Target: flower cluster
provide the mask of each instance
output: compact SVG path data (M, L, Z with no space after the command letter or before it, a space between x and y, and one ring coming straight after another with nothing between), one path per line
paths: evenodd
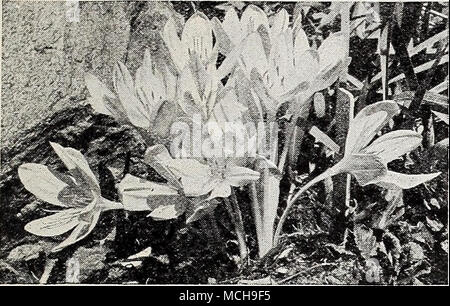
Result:
M174 158L164 144L155 144L155 140L171 140L171 125L175 122L197 123L192 120L196 115L203 124L214 123L216 128L204 131L209 134L226 134L225 122L276 122L280 106L288 104L288 110L297 119L305 106L309 107L315 94L333 85L346 70L350 63L343 33L332 33L316 48L310 41L299 23L290 24L288 13L283 9L270 17L256 5L248 5L239 18L235 9L228 9L223 20L209 19L201 12L197 12L188 19L180 32L172 18L167 21L162 33L166 63L155 61L150 52L146 51L142 63L133 77L125 65L119 62L115 67L112 89L91 73L86 74L86 83L90 96L88 101L96 112L111 116L119 122L131 125L143 135L148 146L144 160L165 179L165 183L148 181L127 173L117 186L121 203L102 198L99 185L85 158L79 151L52 143L52 147L68 169L68 174L57 173L45 166L37 164L25 164L19 167L19 176L26 189L45 202L61 207L61 211L29 223L24 227L28 231L39 236L54 236L63 234L73 229L69 237L53 250L58 251L83 239L92 231L103 211L117 209L132 211L150 211L149 216L159 220L176 218L184 214L189 223L211 212L220 203L230 204L228 198L235 202L234 189L248 187L251 197L261 256L265 255L276 242L274 228L280 196L280 179L283 174L283 156L277 153L278 145L268 155L237 158L211 155L203 156ZM325 177L344 172L352 174L361 185L376 184L389 188L410 188L433 178L438 174L418 175L405 175L388 170L386 164L420 146L421 136L413 131L393 131L371 141L386 123L399 112L398 105L390 100L368 105L351 122L343 160L311 182L314 183ZM238 203L227 206L235 223L242 222ZM239 241L243 242L242 224L236 224ZM294 132L297 124L292 119L291 127ZM277 228L280 228L285 219L284 214Z

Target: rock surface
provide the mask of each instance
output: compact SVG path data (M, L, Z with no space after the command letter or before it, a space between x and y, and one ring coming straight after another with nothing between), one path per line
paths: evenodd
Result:
M66 17L69 8L65 2L46 2L7 1L3 3L2 28L3 45L2 52L2 146L10 145L21 131L31 127L44 118L56 111L72 105L85 98L84 71L92 71L107 80L111 79L111 71L116 61L125 59L129 38L130 27L129 18L130 3L124 2L80 2L79 21L72 21Z

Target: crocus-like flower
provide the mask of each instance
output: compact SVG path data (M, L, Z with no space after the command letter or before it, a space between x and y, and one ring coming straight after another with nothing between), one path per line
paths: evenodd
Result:
M235 165L232 161L227 161L209 160L209 164L205 164L195 159L173 159L170 154L164 146L158 145L148 149L145 160L170 182L181 182L183 193L189 197L195 197L209 194L208 200L219 197L229 197L231 193L231 187L243 186L259 179L259 173L248 168Z
M213 42L212 27L208 18L202 12L195 12L185 23L181 36L181 40L178 36L175 23L170 17L166 24L163 31L163 39L169 51L172 60L180 74L189 62L191 56L198 56L203 65L207 66L209 62L215 65L217 57L217 52L213 47Z
M422 137L419 133L409 130L399 130L390 132L381 136L372 142L373 139L392 118L399 113L399 105L394 101L382 101L370 105L361 110L350 123L345 146L345 151L343 159L320 175L309 182L303 189L307 188L327 177L333 176L340 173L347 173L351 174L355 177L359 184L363 186L373 184L388 188L410 189L436 177L441 173L419 174L404 174L388 170L388 163L417 148L421 143Z
M264 12L256 6L250 5L243 13L241 20L239 20L234 9L228 10L222 24L217 19L214 23L219 43L222 53L223 46L232 46L241 44L239 62L249 78L253 81L254 89L269 112L274 113L279 104L290 100L297 95L302 94L302 101L306 101L316 92L328 87L337 80L343 70L349 63L346 53L343 34L334 33L325 39L317 50L311 49L306 34L298 25L293 28L289 26L289 17L284 8L274 15L270 27L268 18ZM256 31L257 35L253 35Z
M231 196L231 187L243 186L259 178L259 173L247 168L236 166L230 163L216 164L203 164L194 159L173 159L167 149L162 145L156 145L147 149L145 160L151 166L168 182L164 183L153 182L128 174L122 180L117 186L120 194L124 209L131 211L151 211L149 216L157 220L166 220L176 218L186 212L188 223L194 221L213 210L218 204L215 198Z
M189 18L184 26L180 39L177 33L175 22L170 18L167 22L163 32L164 41L170 54L170 58L174 64L178 71L177 76L177 101L183 111L190 116L194 114L201 114L204 121L211 120L212 117L219 117L224 114L223 107L233 108L233 113L237 116L246 109L237 102L236 96L233 90L225 89L220 80L223 76L227 75L232 68L233 56L227 56L219 67L216 67L218 53L217 44L213 44L213 34L211 22L202 12L197 12Z
M395 188L408 189L416 186L434 178L441 173L421 174L403 174L388 170L387 165L388 163L417 148L421 143L422 137L419 133L408 130L399 130L390 132L383 135L371 142L376 135L393 117L399 113L399 107L395 101L382 101L368 106L358 113L350 123L349 130L346 142L344 158L337 164L333 167L335 171L352 173L361 185L376 184L388 188Z
M232 50L241 44L244 39L253 32L261 31L263 35L266 35L268 40L275 37L284 31L287 30L289 21L289 16L285 9L281 9L277 14L275 14L270 25L269 19L264 11L258 7L252 4L250 4L244 11L240 19L239 18L234 8L231 8L226 11L223 22L220 22L218 18L214 17L212 20L214 31L219 38L220 51L227 55Z
M278 224L275 236L275 242L277 242L284 222L292 206L302 193L315 184L329 177L342 173L348 173L354 176L361 186L375 184L385 188L394 189L407 189L415 187L437 177L441 173L419 174L404 174L388 170L388 163L417 148L421 144L422 136L416 132L408 130L398 130L387 133L372 141L377 134L400 110L398 104L394 101L382 101L367 106L357 114L350 124L345 146L344 158L335 165L313 179L300 189L290 200Z
M114 75L114 82L115 94L95 76L89 73L85 75L86 84L90 94L89 102L95 111L112 116L120 121L128 122L137 127L149 130L156 134L160 133L163 134L164 127L170 126L171 120L167 118L174 114L174 104L176 87L175 78L170 72L166 71L163 73L153 65L148 49L145 53L142 66L137 69L135 80L134 82L131 75L124 63L119 62L115 68ZM162 115L166 117L161 120Z
M20 179L26 189L35 195L39 199L64 209L51 215L32 221L25 226L25 230L39 236L50 237L63 234L73 229L68 237L51 251L56 252L85 238L95 227L102 211L124 208L121 204L101 197L100 188L96 178L82 154L77 150L54 143L50 143L56 153L69 171L69 175L58 173L41 164L27 163L20 166L18 171Z

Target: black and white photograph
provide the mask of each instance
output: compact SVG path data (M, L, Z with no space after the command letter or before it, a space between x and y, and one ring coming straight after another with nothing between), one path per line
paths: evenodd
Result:
M178 286L174 299L182 301L270 301L272 287L293 286L427 286L448 285L448 264L449 26L449 2L305 1L21 1L1 0L1 12L0 285L123 285L146 286L198 285L217 288L234 287L220 295L190 291Z

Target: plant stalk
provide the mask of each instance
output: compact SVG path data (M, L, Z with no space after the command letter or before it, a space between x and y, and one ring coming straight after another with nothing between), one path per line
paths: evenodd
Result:
M311 187L317 183L329 177L331 177L337 173L334 167L328 169L324 172L313 179L305 185L289 200L285 209L278 223L274 236L274 246L278 245L278 244L284 223L294 203L298 200L301 195Z
M251 202L254 219L256 231L259 250L259 255L260 257L264 255L261 251L261 246L260 246L262 239L262 222L263 222L262 218L261 207L258 198L257 194L256 183L252 182L249 186L249 191Z
M248 255L247 247L246 243L245 234L242 215L241 210L240 210L234 190L232 190L231 199L225 198L224 199L226 206L231 218L234 225L239 247L241 262L244 263Z

